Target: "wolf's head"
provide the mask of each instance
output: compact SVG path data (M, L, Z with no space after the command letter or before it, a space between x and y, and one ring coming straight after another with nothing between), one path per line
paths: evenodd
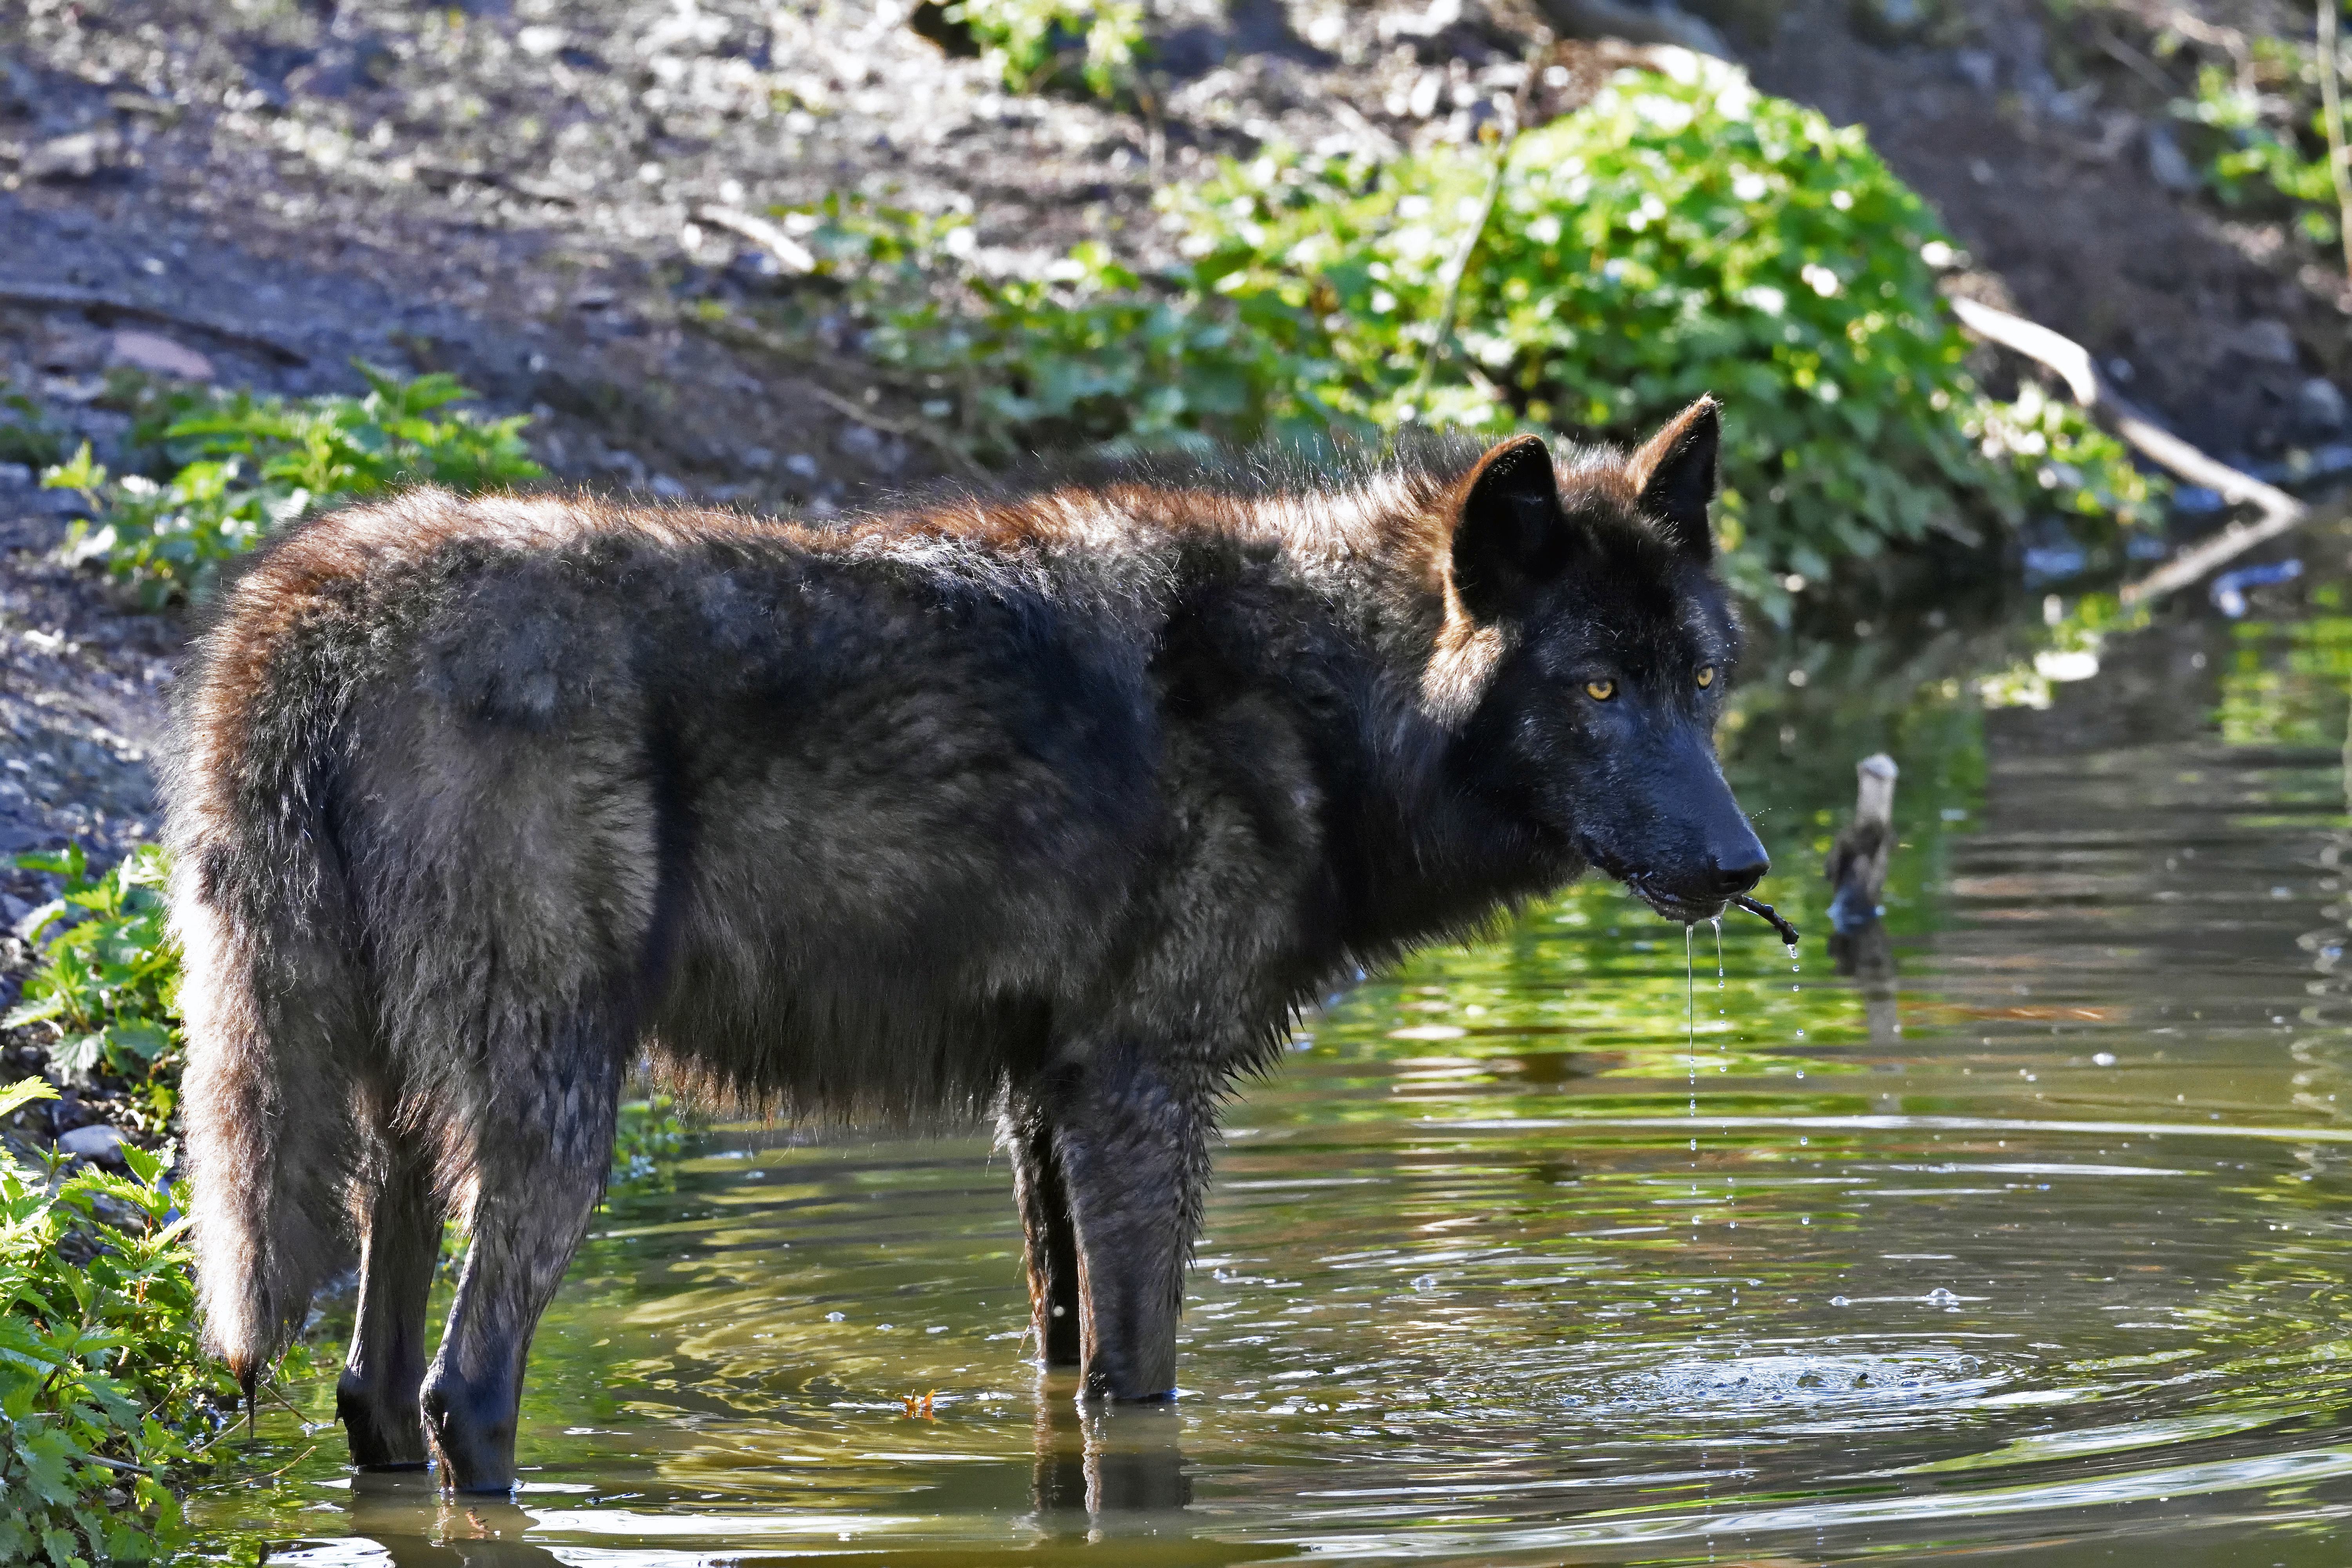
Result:
M1738 654L1738 629L1713 566L1708 511L1716 491L1719 425L1716 403L1702 398L1633 454L1587 453L1562 465L1532 436L1492 447L1459 484L1449 566L1457 615L1494 651L1469 726L1490 778L1519 797L1521 809L1672 920L1706 920L1756 884L1769 867L1765 851L1728 789L1717 763L1712 736Z

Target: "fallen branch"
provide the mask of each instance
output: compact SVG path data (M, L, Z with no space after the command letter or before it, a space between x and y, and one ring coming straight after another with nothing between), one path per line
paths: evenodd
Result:
M2230 503L2254 506L2260 514L2183 552L2148 575L2121 588L2120 600L2127 606L2157 598L2192 583L2254 546L2294 529L2315 516L2313 509L2284 491L2221 462L2163 428L2108 384L2087 349L2053 330L1973 300L1958 298L1951 302L1963 323L1979 335L2033 359L2057 374L2084 409L2103 416L2123 440L2173 474L2215 491Z
M42 310L74 310L152 321L206 334L220 342L257 351L286 365L301 366L310 363L307 354L272 339L203 318L187 315L136 300L85 290L0 285L0 304Z
M810 250L774 224L749 213L717 205L706 205L695 209L697 220L734 233L761 246L788 272L804 276L814 271L818 262Z

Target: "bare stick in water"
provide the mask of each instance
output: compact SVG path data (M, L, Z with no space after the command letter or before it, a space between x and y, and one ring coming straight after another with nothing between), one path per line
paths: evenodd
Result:
M1772 925L1784 942L1792 947L1800 942L1801 936L1796 928L1776 912L1772 906L1761 902L1745 895L1733 898L1730 901L1732 905L1757 915Z

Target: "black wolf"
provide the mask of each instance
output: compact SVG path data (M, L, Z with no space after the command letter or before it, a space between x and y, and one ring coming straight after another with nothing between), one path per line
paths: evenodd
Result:
M361 1466L439 1464L451 1489L507 1488L528 1342L602 1192L624 1071L646 1050L680 1079L789 1114L923 1119L993 1108L1014 1169L1036 1331L1049 1362L1078 1364L1088 1395L1150 1400L1172 1390L1180 1299L1222 1096L1272 1060L1293 1009L1334 978L1601 867L1675 920L1706 919L1764 873L1766 858L1719 775L1709 735L1738 654L1735 622L1710 566L1718 412L1702 400L1633 455L1593 449L1557 458L1535 437L1329 472L1151 469L999 500L961 495L824 531L716 512L419 491L292 529L228 590L187 674L169 801L191 1058L186 1108L209 1341L247 1380L284 1345L319 1279L359 1247L362 1304L338 1405ZM426 1365L426 1289L445 1215L471 1235L446 1334Z

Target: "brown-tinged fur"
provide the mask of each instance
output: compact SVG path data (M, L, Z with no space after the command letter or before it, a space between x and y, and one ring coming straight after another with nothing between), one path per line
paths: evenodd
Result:
M527 1343L602 1191L624 1066L648 1048L680 1079L793 1115L929 1120L996 1108L1025 1222L1035 1323L1049 1360L1081 1362L1090 1394L1153 1398L1173 1387L1176 1317L1220 1100L1237 1075L1266 1066L1291 1010L1344 968L1467 925L1600 862L1671 913L1704 915L1763 869L1705 742L1736 637L1707 563L1716 414L1701 404L1634 458L1588 452L1561 464L1528 442L1343 472L1150 468L1013 497L952 495L827 531L711 511L417 491L289 530L226 591L183 687L183 738L169 787L191 1055L187 1110L207 1333L241 1376L278 1353L323 1275L359 1249L362 1306L339 1401L360 1464L443 1463L446 1485L505 1487ZM442 1217L461 1219L472 1240L440 1352L425 1365L425 1290Z

